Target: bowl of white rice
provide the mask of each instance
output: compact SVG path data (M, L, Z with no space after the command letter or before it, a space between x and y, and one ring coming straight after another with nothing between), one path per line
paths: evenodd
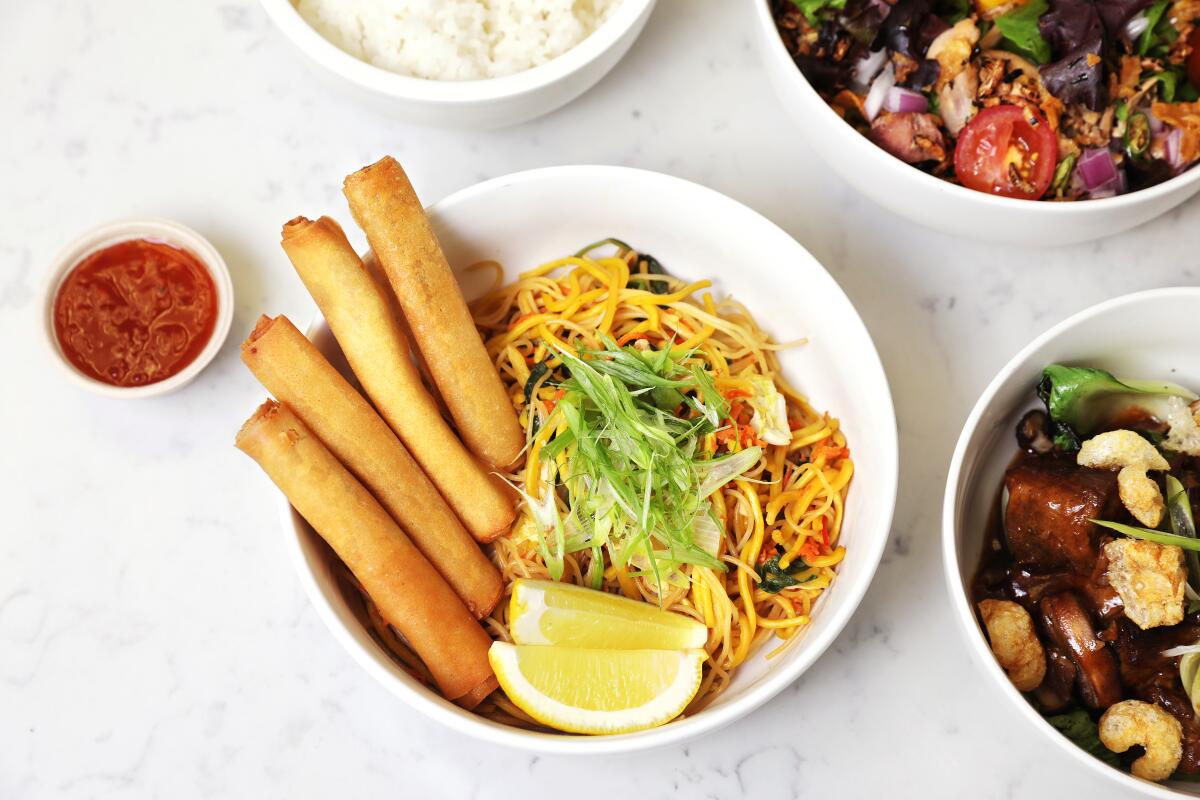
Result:
M286 36L322 70L415 123L453 127L497 127L526 121L554 110L579 96L603 77L635 42L652 10L655 0L260 0L268 14Z

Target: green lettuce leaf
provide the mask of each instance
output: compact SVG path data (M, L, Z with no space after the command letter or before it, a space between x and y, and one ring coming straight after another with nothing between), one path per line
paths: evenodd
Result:
M1030 0L1022 6L996 19L996 26L1003 33L1005 40L1003 47L1038 65L1049 63L1051 56L1051 50L1049 44L1042 36L1038 26L1038 20L1049 9L1047 0Z

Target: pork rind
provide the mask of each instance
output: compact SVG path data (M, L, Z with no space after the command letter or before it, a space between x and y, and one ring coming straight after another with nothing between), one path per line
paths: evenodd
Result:
M1102 469L1119 470L1118 483L1120 499L1129 512L1143 525L1155 529L1162 521L1165 505L1161 492L1155 482L1147 474L1147 470L1165 470L1169 468L1168 462L1152 444L1133 430L1116 430L1100 434L1084 442L1077 455L1077 463L1081 466Z
M1179 547L1123 537L1109 542L1103 548L1109 563L1107 574L1109 583L1122 599L1125 615L1142 629L1173 625L1182 621L1184 614L1184 589L1186 578L1186 569L1183 551Z
M985 599L978 604L993 652L1015 687L1021 691L1032 691L1042 683L1046 672L1046 662L1045 651L1037 636L1029 613L1017 603L1006 600Z
M1168 449L1194 456L1200 456L1200 413L1195 413L1192 409L1182 398L1172 397L1167 399L1168 407L1167 421L1170 427L1168 435L1163 444Z
M1183 130L1180 148L1180 157L1186 164L1200 156L1200 102L1190 102L1168 103L1156 102L1151 105L1154 116L1169 125Z
M1139 467L1145 470L1166 470L1170 465L1152 444L1136 432L1128 430L1116 430L1099 434L1083 442L1075 460L1081 466L1103 469L1115 470L1130 466Z

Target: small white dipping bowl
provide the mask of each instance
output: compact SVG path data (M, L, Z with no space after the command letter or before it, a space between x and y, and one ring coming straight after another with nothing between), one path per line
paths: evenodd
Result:
M974 191L935 177L892 156L847 124L821 97L794 63L777 31L768 0L753 0L758 21L758 43L768 78L786 112L791 115L811 147L838 174L860 192L893 212L928 227L974 240L1032 246L1052 246L1072 244L1121 233L1165 213L1200 191L1200 166L1156 186L1113 198L1071 202L1045 202L1012 199Z
M1200 797L1200 784L1179 782L1165 786L1137 779L1094 758L1053 728L1009 681L991 651L969 595L969 587L982 554L987 526L1007 467L1017 453L1015 426L1024 412L1041 406L1034 393L1044 367L1053 363L1099 367L1122 377L1169 381L1192 387L1200 387L1200 361L1196 356L1196 342L1200 340L1200 287L1161 289L1123 296L1088 308L1050 329L1018 353L988 386L970 414L959 439L949 471L943 508L943 555L950 597L969 649L992 683L1009 699L1019 713L1067 755L1088 765L1119 786L1163 798Z
M346 52L322 36L299 14L292 0L261 0L264 10L289 40L329 75L356 90L360 96L412 123L442 127L491 128L517 124L546 114L577 98L601 79L622 58L639 35L654 6L656 0L622 0L603 23L578 45L542 65L509 76L467 81L430 80L398 74L367 63Z
M57 253L52 261L42 288L43 338L53 360L70 381L98 395L117 398L142 398L163 395L179 389L194 379L216 355L227 337L233 317L234 294L231 276L221 255L204 237L184 225L165 219L150 218L119 220L103 224L82 234ZM217 315L211 338L197 357L175 375L157 382L140 386L124 387L105 383L83 373L72 364L63 353L54 328L54 305L59 288L72 269L92 253L118 243L138 239L144 239L171 245L189 252L203 264L214 282L217 298Z
M510 281L520 272L571 253L589 243L612 235L656 256L670 273L686 280L713 279L715 296L736 296L778 342L807 336L809 343L779 352L785 376L819 408L839 417L856 464L841 539L847 550L836 581L817 603L812 624L798 641L768 663L769 643L740 668L731 686L710 706L694 716L639 733L594 737L529 732L499 724L463 710L418 683L394 663L356 616L333 574L328 548L281 497L281 518L297 571L314 606L339 643L367 672L412 708L447 727L490 742L543 753L612 754L667 745L709 732L750 712L789 685L821 655L849 620L872 579L889 534L897 486L897 439L894 412L887 380L870 336L844 293L809 253L782 230L753 211L708 188L660 174L619 167L573 166L535 170L494 179L452 195L428 209L433 226L469 300L485 291L491 273L464 274L465 267L482 260L498 260ZM337 362L337 345L320 316L309 328L309 336Z

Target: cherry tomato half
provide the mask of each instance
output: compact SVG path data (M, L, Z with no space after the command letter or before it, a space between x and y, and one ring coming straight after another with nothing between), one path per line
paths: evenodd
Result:
M1200 89L1200 27L1196 27L1189 36L1188 42L1191 52L1187 62L1187 72L1189 80L1195 88Z
M981 110L960 133L955 150L955 169L959 181L969 189L1020 199L1038 199L1046 192L1051 183L1057 164L1058 147L1057 138L1045 118L1036 112L1014 105L1001 105Z

